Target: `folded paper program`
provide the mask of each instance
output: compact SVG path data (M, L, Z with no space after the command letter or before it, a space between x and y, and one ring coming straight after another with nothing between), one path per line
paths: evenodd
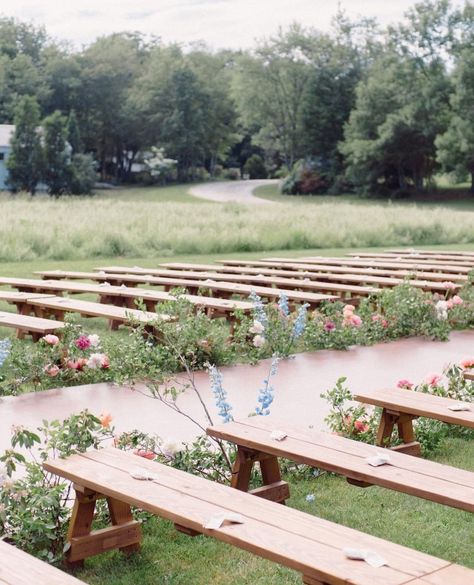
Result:
M204 523L203 526L206 529L216 529L220 528L223 524L227 523L234 524L244 524L244 518L240 514L236 513L229 512L227 513L223 513L215 514Z
M271 439L278 441L283 441L287 436L288 435L284 432L279 430L273 430L270 435Z
M390 457L388 453L378 453L377 455L367 458L366 457L366 461L369 465L374 466L379 466L390 463Z
M150 480L154 480L158 479L158 476L144 468L136 467L138 468L133 468L130 472L131 477L138 480L144 480L142 481Z
M448 409L452 410L453 411L467 411L471 410L470 405L465 403L459 402L448 407Z
M346 557L353 560L362 560L366 562L371 566L375 568L379 568L387 564L384 558L374 551L363 549L348 548L344 548L343 552Z

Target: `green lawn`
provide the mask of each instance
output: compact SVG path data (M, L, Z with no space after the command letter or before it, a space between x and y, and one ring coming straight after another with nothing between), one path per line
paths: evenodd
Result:
M290 482L292 496L289 505L318 516L454 562L474 568L474 522L472 514L377 487L363 489L349 485L343 478L325 474L314 480L296 481L290 477L285 478ZM86 561L86 568L78 573L79 578L93 585L154 585L158 583L178 585L251 585L298 584L302 581L297 573L206 537L190 538L176 532L170 523L154 519L146 525L144 544L141 552L128 559L115 552ZM474 471L474 443L452 438L435 458L442 462ZM315 494L315 502L308 503L305 498L310 493Z

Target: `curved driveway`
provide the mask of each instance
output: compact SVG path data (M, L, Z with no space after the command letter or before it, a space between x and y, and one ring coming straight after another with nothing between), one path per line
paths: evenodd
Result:
M253 192L256 188L265 185L269 185L278 184L278 180L272 179L256 180L211 182L195 186L189 189L189 194L199 198L220 202L235 202L256 205L273 203L271 201L256 197Z

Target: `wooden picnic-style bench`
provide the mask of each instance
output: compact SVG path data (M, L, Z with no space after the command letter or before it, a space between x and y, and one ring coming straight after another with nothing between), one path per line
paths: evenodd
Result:
M237 444L238 452L232 479L232 486L244 491L248 491L252 468L256 461L266 461L262 470L263 485L257 494L283 503L289 496L289 489L282 486L278 460L278 456L284 458L345 476L349 482L364 487L376 485L416 496L474 513L474 473L426 460L393 450L389 451L390 463L376 467L367 463L367 458L376 456L385 451L378 447L327 433L300 429L286 423L274 421L270 418L255 416L247 419L209 427L207 432L210 436ZM272 432L278 430L288 435L282 442L272 438ZM266 466L271 472L263 472Z
M62 297L58 297L46 296L45 298L29 299L28 303L37 316L42 317L53 316L62 320L65 314L71 312L78 313L85 317L100 317L108 319L112 329L118 328L120 324L128 323L133 320L146 324L150 324L162 320L169 320L171 316L133 309L131 309L87 301Z
M21 314L0 311L0 327L16 328L16 336L20 339L26 335L30 335L34 341L38 341L42 337L48 334L57 334L64 327L64 323L47 319Z
M308 290L314 292L328 292L338 294L342 296L368 296L379 293L378 289L373 287L348 284L342 284L337 277L333 277L326 274L322 274L323 279L319 282L314 279L283 278L276 275L250 274L232 274L220 272L195 271L181 270L153 269L151 270L134 268L132 274L149 274L153 276L164 277L179 278L189 280L207 280L229 282L233 282L261 286L276 286L287 289L296 290ZM364 279L353 278L358 282Z
M389 249L384 252L399 254L418 255L426 255L429 257L438 257L442 258L449 257L465 257L470 259L474 259L474 251L440 250L441 251L431 250L404 249L403 249Z
M416 262L410 259L402 260L387 259L365 258L335 257L328 258L318 257L304 257L297 259L273 258L265 258L266 261L277 262L297 262L307 264L334 264L344 266L378 267L398 269L415 270L450 273L469 274L470 268L466 266L453 265L448 263L435 263L427 261L422 261Z
M423 271L413 271L402 269L388 269L358 266L351 267L328 265L308 265L281 263L281 268L275 267L274 263L262 262L255 262L256 266L240 266L176 263L164 263L159 265L164 268L175 270L216 271L226 273L250 274L296 278L321 278L322 274L329 272L335 275L342 274L363 274L375 276L390 276L401 278L413 278L423 280L465 282L469 279L466 275ZM129 269L113 266L115 267L102 267L97 270L119 273L126 273ZM131 270L138 270L137 266Z
M84 585L84 583L76 578L24 552L19 549L0 540L0 585Z
M96 272L89 273L79 272L45 271L47 272L36 272L44 278L66 278L89 279L119 285L146 284L150 285L161 286L167 290L179 287L187 289L191 294L195 294L203 288L218 293L220 297L225 297L229 298L236 295L247 297L253 292L264 298L275 300L282 294L286 295L291 303L307 303L312 307L320 306L321 302L339 300L338 296L269 287L255 286L237 283L206 280L190 280L183 278L173 278L153 276L146 274L141 275L115 274Z
M383 408L377 435L377 444L381 446L390 446L395 425L398 429L398 435L406 452L416 455L420 455L420 445L416 440L412 421L420 416L435 419L450 424L454 424L474 428L474 402L471 410L463 411L450 410L460 401L438 396L396 388L394 389L370 390L359 391L354 394L354 399L360 402Z
M132 518L130 506L135 506L174 523L177 528L188 535L204 534L295 570L302 574L305 585L448 585L470 585L474 572L466 568L319 518L288 507L277 506L273 503L170 467L109 448L45 462L44 468L75 483L76 497L68 538L70 547L66 554L68 563L73 566L81 563L84 559L108 550L118 548L125 552L136 550L141 538L139 525ZM91 528L96 500L104 497L108 500L113 526L92 532ZM376 569L367 563L347 558L342 549L347 547L371 550L382 556L386 564ZM226 523L215 529L203 528L212 517L238 513L243 523ZM138 466L154 478L148 481L135 480L129 473Z
M105 283L84 283L75 281L55 280L19 279L8 277L4 278L0 277L0 285L5 284L24 292L16 293L8 291L0 291L0 300L5 300L20 306L22 298L14 295L24 295L28 298L32 298L32 293L27 291L39 292L53 296L58 296L65 292L72 294L96 294L99 298L99 302L132 309L136 308L135 302L139 299L143 301L148 311L154 311L158 303L175 300L177 298L168 292L135 287L115 286ZM205 310L209 317L226 317L232 324L234 320L233 313L238 310L248 314L253 308L253 304L247 301L230 300L191 295L183 295L184 298L192 304Z
M451 263L457 265L462 265L474 267L474 258L468 258L470 257L439 255L440 256L417 254L400 254L387 252L383 253L364 253L349 253L348 256L355 258L392 259L403 262L407 260L410 261L414 260L428 263Z

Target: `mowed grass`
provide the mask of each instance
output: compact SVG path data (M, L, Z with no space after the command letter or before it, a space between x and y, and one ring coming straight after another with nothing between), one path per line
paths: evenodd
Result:
M436 556L474 568L474 522L472 514L378 487L364 489L349 485L343 478L325 474L314 480L296 481L291 476L285 477L290 483L292 496L288 504L309 513ZM93 585L153 585L157 584L190 585L212 584L217 585L291 585L301 583L300 574L206 537L190 538L176 532L170 523L160 520L153 520L146 525L142 551L128 559L117 552L111 553L86 561L86 568L78 573L79 578ZM435 458L441 462L474 471L474 443L451 438ZM306 496L311 493L315 495L315 502L306 502Z
M359 248L392 246L474 244L474 212L454 210L449 207L365 201L343 198L314 198L311 205L298 205L295 198L264 206L210 203L189 197L186 185L161 188L135 188L101 192L93 197L73 197L54 199L44 196L34 197L0 195L0 262L43 260L90 260L115 257L156 259L177 256L192 256L252 252L264 253L285 250L321 250L325 248Z

